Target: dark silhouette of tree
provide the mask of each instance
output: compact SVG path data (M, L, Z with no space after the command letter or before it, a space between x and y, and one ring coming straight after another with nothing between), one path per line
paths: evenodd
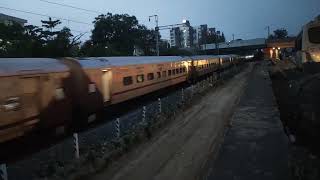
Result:
M283 39L288 37L288 33L286 29L282 28L280 29L278 29L273 32L274 33L270 35L269 38L270 39Z
M41 20L42 26L46 28L51 31L58 25L62 23L61 22L60 20L52 20L51 16L50 18L49 16L49 20Z
M52 31L59 22L50 20L48 21L41 21L45 24L42 25L47 29L45 30L42 28L32 25L22 26L19 24L14 23L11 25L0 24L0 57L52 57L73 56L77 56L78 51L79 47L79 38L83 35L73 36L69 28L64 28L59 31Z
M59 32L60 31L54 31L55 27L62 23L61 22L60 20L52 20L49 16L49 20L44 20L40 21L42 22L42 27L45 27L46 29L47 30L43 30L42 33L43 38L47 39L47 41L53 40L55 37Z
M85 56L129 56L133 55L134 48L135 46L140 48L144 51L145 55L155 55L155 41L156 36L154 31L147 29L144 25L140 25L138 21L135 16L131 16L127 14L114 14L108 13L105 15L100 15L95 18L94 24L94 28L92 31L91 39L84 43L80 51L80 55Z
M222 34L219 40L219 42L225 42L226 40L225 41L225 36L223 32L222 33Z

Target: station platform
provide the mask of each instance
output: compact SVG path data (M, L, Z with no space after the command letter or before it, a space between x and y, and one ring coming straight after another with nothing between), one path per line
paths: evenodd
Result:
M284 180L289 179L288 158L288 138L284 132L282 124L280 120L280 116L273 93L268 73L268 62L259 62L251 73L247 87L234 114L230 124L230 128L226 132L224 141L221 145L218 155L211 157L208 161L202 179L213 180Z

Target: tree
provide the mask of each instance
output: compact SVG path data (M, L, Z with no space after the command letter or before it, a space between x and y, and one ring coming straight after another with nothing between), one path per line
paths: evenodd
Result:
M47 39L47 41L53 40L55 37L59 32L60 31L54 31L54 29L55 29L57 25L61 24L61 21L59 20L52 20L50 16L49 19L50 20L41 20L42 26L43 27L44 27L47 29L42 31L43 38Z
M59 31L51 31L61 22L59 21L52 21L49 17L49 21L43 21L43 27L48 28L45 30L36 26L31 25L23 26L19 24L14 23L11 25L0 24L0 56L3 57L52 57L73 56L77 56L77 52L79 43L79 39L83 35L73 36L70 30L65 27Z
M156 31L147 29L144 25L138 25L137 33L135 36L135 45L139 47L144 51L145 55L155 55L156 53ZM159 44L161 44L160 38L162 37L159 34Z
M222 33L222 34L220 38L220 42L225 42L225 36L223 32Z
M134 48L134 44L137 38L139 25L137 20L135 16L130 16L127 14L114 14L109 13L105 15L100 15L96 17L94 23L94 27L91 38L93 45L103 49L107 46L110 48L110 43L114 49L122 55L128 56L132 54Z
M131 16L127 14L114 14L108 13L105 15L100 15L95 18L94 24L94 28L92 31L91 39L83 44L80 51L82 56L129 56L133 55L134 47L138 47L143 50L145 55L155 55L156 34L154 30L147 29L144 25L140 25L138 21L135 16Z
M286 29L282 28L280 29L278 29L274 31L274 34L269 36L269 39L283 39L288 37L288 33Z

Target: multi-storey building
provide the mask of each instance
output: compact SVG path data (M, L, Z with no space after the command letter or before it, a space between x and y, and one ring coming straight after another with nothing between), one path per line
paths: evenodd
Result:
M173 47L181 47L181 35L180 28L178 27L174 28L173 27L170 31L170 46Z
M12 25L13 23L17 23L21 25L22 27L26 22L27 24L27 20L19 18L12 16L11 16L4 14L0 13L0 23L2 23L6 25Z
M193 27L191 26L189 21L187 20L183 20L184 26L172 28L170 31L170 43L171 47L185 48L196 47L200 47L200 45L207 43L208 36L210 35L214 35L217 33L215 28L208 28L207 24L204 24L199 26Z

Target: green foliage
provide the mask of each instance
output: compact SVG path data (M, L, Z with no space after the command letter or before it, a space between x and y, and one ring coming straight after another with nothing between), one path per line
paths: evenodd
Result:
M15 24L10 25L0 24L0 57L53 57L76 56L78 53L79 37L74 37L69 29L65 27L59 31L52 31L56 26L61 23L59 20L53 21L50 17L48 21L40 21L43 23L43 27L48 28L45 30L37 26L29 25L23 27L19 24Z
M6 25L0 23L0 57L54 57L77 56L129 56L133 55L134 47L137 47L143 50L145 55L155 55L156 43L156 33L154 30L150 30L145 26L140 24L135 16L131 16L127 14L113 14L109 13L105 15L100 15L95 18L91 38L83 43L80 48L80 39L82 35L75 36L71 33L70 29L65 27L61 30L56 30L56 27L61 24L60 20L54 20L50 18L47 20L42 20L42 27L33 26L33 25L22 26L18 24ZM187 52L182 51L170 50L167 54L187 54ZM160 48L165 51L169 45L160 41Z
M218 43L225 42L225 36L223 32L222 32L221 36L220 34L208 34L206 37L206 42L201 41L203 42L199 44L203 45L201 44L207 44Z
M91 40L89 40L83 44L80 51L82 56L131 56L133 52L135 45L142 49L146 55L153 55L153 51L152 51L155 47L155 43L156 37L155 32L147 29L144 25L140 25L137 20L135 16L130 16L127 14L113 14L109 13L105 15L100 15L95 18L94 24L94 28L92 32Z
M280 29L278 29L274 31L274 34L271 34L269 37L269 39L284 39L288 37L288 33L286 29L282 28Z
M174 47L160 51L160 55L163 56L190 56L194 54L190 51L184 50L185 49L180 49L176 47Z

